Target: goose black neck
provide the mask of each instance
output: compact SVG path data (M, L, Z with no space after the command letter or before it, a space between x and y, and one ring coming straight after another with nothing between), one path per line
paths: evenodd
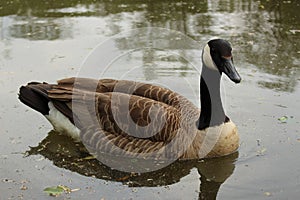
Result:
M220 92L220 85L221 75L219 71L210 69L205 66L203 66L201 75L200 86L201 111L200 117L198 123L198 129L202 130L208 127L220 125L228 119L225 114L222 104Z

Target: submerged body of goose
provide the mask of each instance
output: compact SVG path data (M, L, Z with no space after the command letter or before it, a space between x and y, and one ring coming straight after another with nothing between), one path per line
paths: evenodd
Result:
M152 157L166 159L167 158L192 159L223 156L235 152L239 146L239 136L235 124L225 115L220 96L220 79L223 72L234 82L239 83L241 79L233 64L230 44L226 40L216 39L210 41L205 45L202 55L203 65L200 84L201 111L185 97L166 88L154 85L125 80L102 79L98 80L86 78L68 78L60 80L55 84L32 82L20 88L19 99L25 104L46 116L56 130L69 135L75 139L82 141L88 150L93 154L109 153L120 156L140 156L144 157L148 155Z

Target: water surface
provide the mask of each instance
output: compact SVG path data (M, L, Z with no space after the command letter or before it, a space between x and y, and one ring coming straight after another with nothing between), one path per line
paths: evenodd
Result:
M30 0L22 1L0 1L0 122L0 138L2 142L0 149L0 199L52 199L42 192L45 187L61 184L81 190L58 198L80 199L84 198L97 199L266 199L297 199L300 194L300 163L299 159L300 143L299 123L300 97L299 77L300 53L300 18L298 1L256 1L252 0L220 1L138 1L134 0L122 1L91 1L61 0L45 1ZM200 47L212 37L221 37L232 42L235 64L243 79L237 86L224 77L222 88L224 104L228 115L237 124L241 137L241 146L238 153L228 157L203 161L177 162L156 172L143 174L127 174L110 169L91 160L82 160L86 155L79 151L80 145L68 140L59 134L52 132L50 124L40 115L21 104L17 98L19 86L33 80L52 82L62 78L77 75L85 58L97 44L101 43L121 32L139 28L151 30L150 26L176 30L198 42ZM165 34L164 40L165 49L145 49L129 53L116 59L104 73L105 77L132 79L163 84L181 92L198 105L199 75L191 63L200 63L201 48L188 45L176 42L176 36ZM116 49L121 52L144 45L149 38L160 36L150 31L148 36L129 40L130 37L119 37L113 40ZM29 150L30 156L24 157L24 153ZM190 90L185 90L187 83Z

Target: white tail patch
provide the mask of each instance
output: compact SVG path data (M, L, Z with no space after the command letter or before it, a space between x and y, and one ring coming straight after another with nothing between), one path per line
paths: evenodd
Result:
M63 134L71 136L71 137L77 141L81 140L80 139L80 131L75 125L71 123L71 121L58 110L55 107L51 101L48 104L50 111L49 110L49 115L45 115L45 116L50 122L53 126L55 130Z
M210 52L210 48L208 44L207 43L203 50L203 62L205 66L213 70L218 70L218 69L213 60L212 59Z

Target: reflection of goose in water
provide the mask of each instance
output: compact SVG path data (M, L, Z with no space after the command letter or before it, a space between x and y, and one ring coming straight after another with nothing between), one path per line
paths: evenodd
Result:
M239 145L239 136L235 124L225 115L220 96L220 80L223 72L234 82L239 83L241 79L233 64L232 51L230 44L226 40L216 39L208 42L204 47L202 57L203 65L200 84L201 100L201 111L187 99L179 94L163 87L131 81L106 79L98 80L83 78L69 78L61 80L56 84L39 83L33 82L21 87L19 98L23 103L45 115L52 124L56 130L69 135L76 139L83 141L90 152L98 156L103 153L127 157L170 159L196 159L206 157L217 157L227 155L236 151Z
M89 155L84 151L79 150L86 148L80 143L76 143L65 136L53 131L51 131L45 139L37 146L32 148L28 151L28 155L41 155L52 161L56 166L76 172L85 176L93 176L100 179L121 182L131 187L154 187L170 185L181 181L179 180L190 174L191 169L196 168L201 176L200 179L201 183L200 186L199 199L204 200L208 200L215 199L220 187L233 172L235 167L235 162L238 156L238 152L224 157L201 160L195 160L177 161L164 168L157 170L158 171L136 174L128 173L114 170L102 164L97 159L89 159Z

